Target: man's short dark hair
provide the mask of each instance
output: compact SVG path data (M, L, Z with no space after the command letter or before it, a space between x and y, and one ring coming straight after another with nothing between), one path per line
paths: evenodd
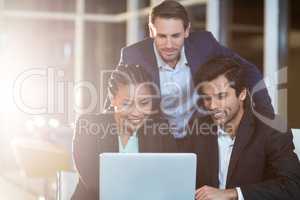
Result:
M208 82L213 80L222 75L223 75L227 78L229 82L231 87L234 89L237 96L242 92L242 90L246 88L245 79L245 66L242 66L242 65L239 61L234 58L230 57L216 57L209 60L205 63L200 66L200 68L197 73L194 80L196 85L200 84L204 82ZM201 93L201 86L200 88L196 87L198 88L198 93Z
M183 21L184 29L186 29L189 25L189 18L186 9L181 4L176 1L172 0L168 0L164 1L158 5L152 8L152 9L149 16L149 23L150 21L153 25L154 23L156 18L158 17L170 19L171 18L179 19Z

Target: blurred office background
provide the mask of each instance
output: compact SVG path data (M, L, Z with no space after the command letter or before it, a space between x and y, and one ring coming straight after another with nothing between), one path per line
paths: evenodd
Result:
M71 142L77 109L81 108L89 112L102 112L106 92L104 88L108 72L118 63L121 47L143 39L148 36L148 14L150 7L157 4L161 0L0 0L0 147L0 200L13 200L56 199L58 195L57 190L57 171L72 171ZM285 117L290 128L300 128L300 97L299 93L300 57L300 2L296 0L181 0L182 4L188 9L193 31L210 30L221 43L237 52L243 57L254 63L269 81L270 92L276 112ZM92 90L76 85L81 81L90 81ZM96 102L93 95L96 90Z

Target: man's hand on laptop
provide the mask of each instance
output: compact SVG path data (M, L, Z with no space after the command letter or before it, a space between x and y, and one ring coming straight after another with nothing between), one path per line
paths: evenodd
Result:
M237 200L238 198L238 194L236 190L237 189L220 189L208 186L204 186L196 190L195 199L198 200Z

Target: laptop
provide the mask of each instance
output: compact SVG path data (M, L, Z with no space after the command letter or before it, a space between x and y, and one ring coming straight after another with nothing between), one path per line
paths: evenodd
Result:
M104 153L100 155L100 200L171 200L194 200L196 176L196 155L189 153Z

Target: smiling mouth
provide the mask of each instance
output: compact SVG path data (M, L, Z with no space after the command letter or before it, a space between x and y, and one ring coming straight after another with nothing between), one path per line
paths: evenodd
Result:
M175 54L175 52L165 52L164 54L167 56L171 56Z
M128 119L128 121L134 124L138 124L143 120L141 119Z
M166 49L161 51L163 51L163 52L167 54L171 54L176 53L177 49Z
M212 117L217 120L225 118L226 116L225 112L219 111L221 112L218 112L212 113Z

